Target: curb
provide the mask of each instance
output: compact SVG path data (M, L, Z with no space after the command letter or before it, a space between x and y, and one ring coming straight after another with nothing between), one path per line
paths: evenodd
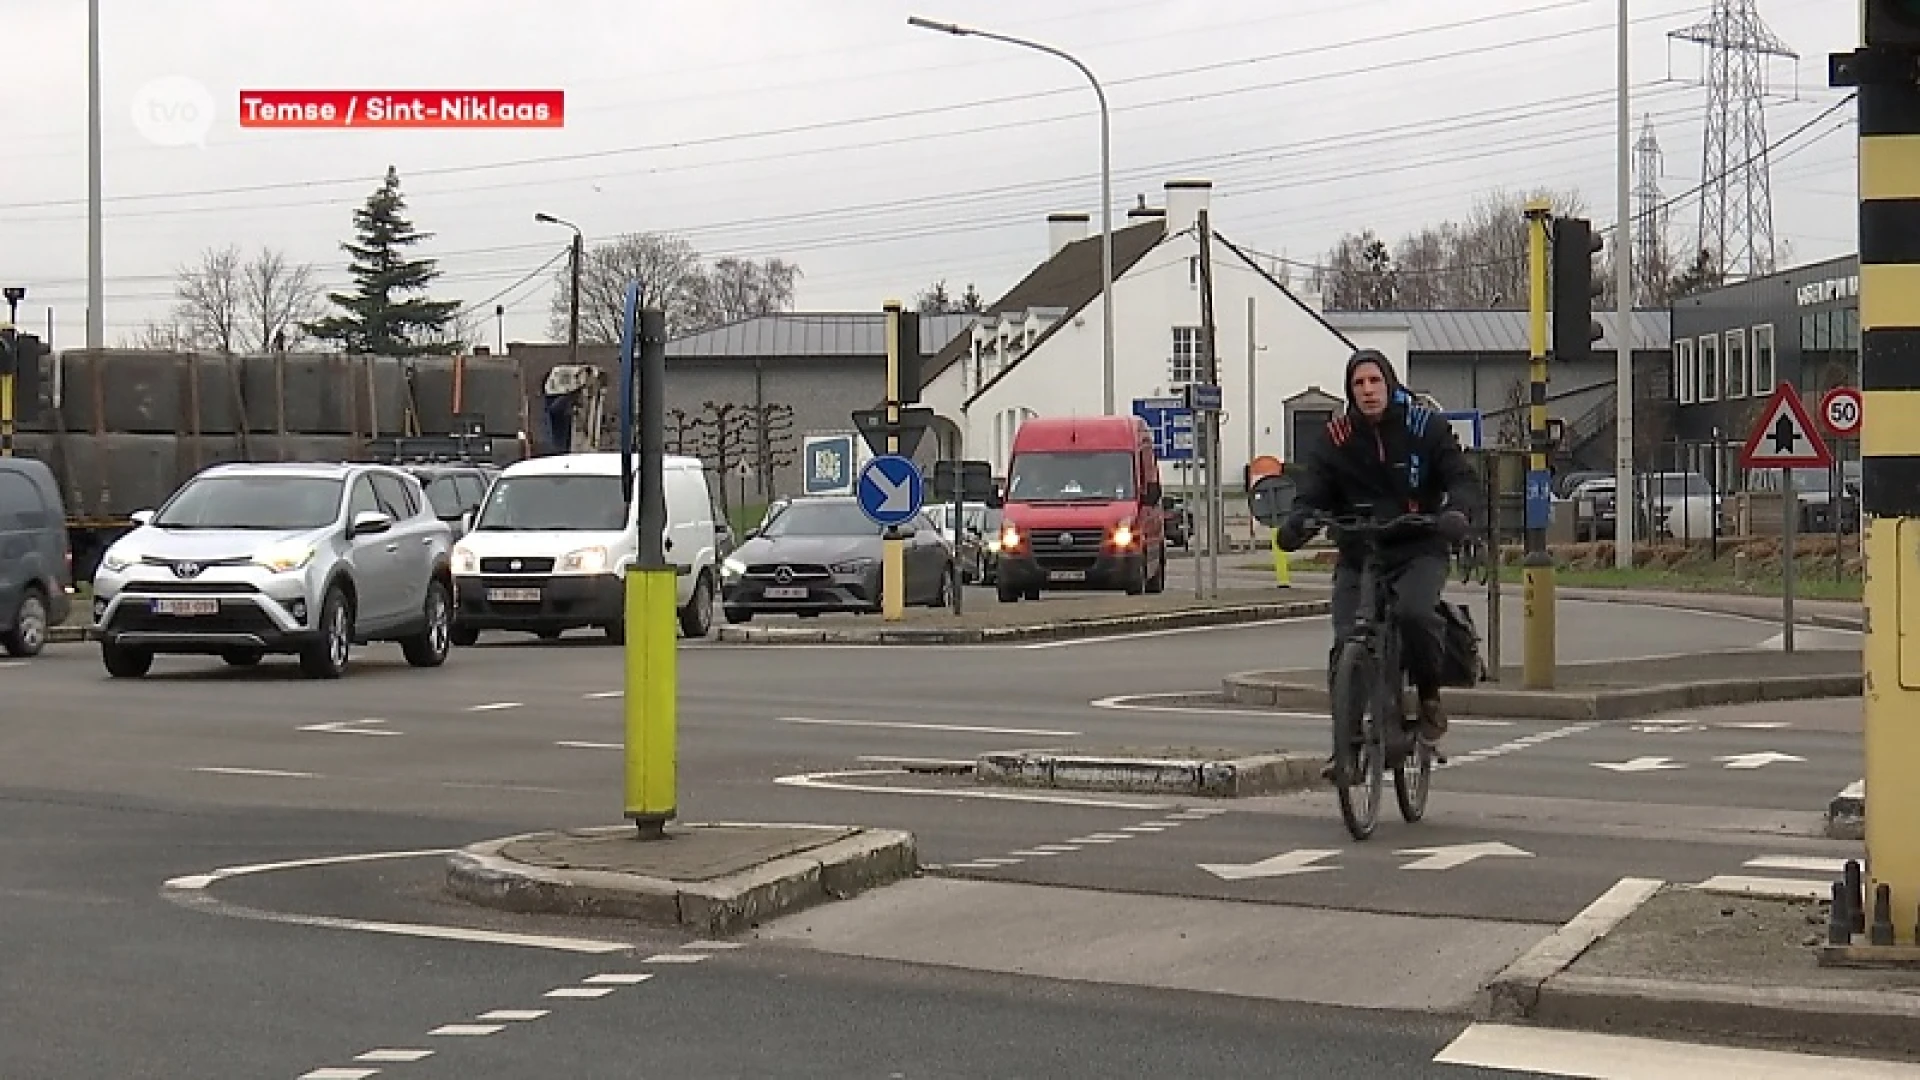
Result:
M988 752L977 757L975 775L978 782L1013 787L1132 792L1224 798L1238 798L1293 792L1318 787L1321 759L1302 753L1251 755L1236 758L1146 757L1041 751Z
M716 936L730 935L777 916L831 900L849 898L869 889L912 876L919 868L913 834L897 830L863 829L855 835L735 873L693 882L608 871L558 870L518 863L499 854L510 844L553 834L526 834L473 844L448 856L445 885L454 896L479 906L516 913L621 918L659 925L677 926ZM581 834L629 832L631 825L579 830Z
M1829 838L1845 840L1864 841L1866 808L1864 779L1856 782L1840 792L1830 801L1827 813L1826 834Z
M90 628L63 625L48 628L46 639L47 643L79 643L91 640Z
M1119 632L1229 625L1329 615L1330 601L1317 600L1261 604L1138 615L1098 616L1061 622L995 627L815 629L725 626L716 629L718 641L744 644L823 643L854 643L880 645L951 645L1070 639Z
M1586 951L1659 892L1665 883L1657 879L1623 878L1569 921L1502 970L1482 991L1475 1010L1478 1018L1493 1020L1526 1018L1534 1013L1546 983L1565 971Z
M1864 677L1856 674L1765 677L1745 680L1709 680L1616 690L1573 692L1444 688L1441 695L1450 710L1474 716L1554 719L1581 722L1605 722L1685 709L1758 702L1862 696ZM1331 706L1325 686L1282 682L1255 671L1228 675L1223 681L1223 695L1235 703L1279 708L1324 711Z

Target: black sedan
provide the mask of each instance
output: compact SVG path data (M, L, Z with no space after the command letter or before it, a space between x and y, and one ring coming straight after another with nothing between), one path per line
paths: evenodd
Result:
M792 613L803 617L838 611L874 613L882 610L883 530L867 518L854 497L810 497L797 499L743 541L722 563L721 603L728 622L742 623L761 613ZM913 532L904 542L905 602L937 608L950 606L954 554L933 522L921 514L902 527Z

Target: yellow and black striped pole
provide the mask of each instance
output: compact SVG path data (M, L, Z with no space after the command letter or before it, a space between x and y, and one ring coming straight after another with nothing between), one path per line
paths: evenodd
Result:
M1920 756L1920 83L1920 4L1895 0L1867 0L1863 14L1865 49L1833 58L1832 83L1858 86L1858 155L1862 425L1861 438L1867 631L1865 651L1866 911L1872 944L1920 945L1920 788L1911 773ZM1880 886L1888 887L1890 927L1874 925Z
M12 457L14 453L15 400L16 376L21 360L20 338L12 323L0 323L0 456Z
M1528 232L1530 386L1528 467L1525 491L1525 553L1523 563L1523 682L1525 689L1551 689L1554 685L1556 658L1556 610L1554 568L1546 545L1551 513L1547 393L1549 334L1547 306L1548 290L1548 234L1552 213L1550 202L1532 201L1525 208Z

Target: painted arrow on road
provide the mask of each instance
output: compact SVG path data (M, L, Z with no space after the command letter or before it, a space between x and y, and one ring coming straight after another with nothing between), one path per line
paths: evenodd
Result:
M383 725L387 721L377 718L368 718L361 720L328 722L302 726L298 729L304 731L381 736L398 736L401 732L373 727L368 725Z
M1531 858L1534 854L1499 841L1418 849L1399 850L1395 854L1426 856L1400 867L1404 870L1448 870L1487 857Z
M1685 765L1666 757L1641 757L1629 761L1617 763L1590 763L1597 767L1617 772L1638 772L1675 769L1684 769Z
M1727 769L1739 769L1748 770L1761 768L1772 763L1787 762L1805 762L1804 758L1778 752L1769 751L1748 754L1717 757L1713 759L1717 762L1724 762Z
M1339 850L1302 849L1280 854L1251 864L1198 864L1199 868L1224 880L1232 881L1283 876L1333 870L1338 868L1312 865L1317 861L1339 855Z

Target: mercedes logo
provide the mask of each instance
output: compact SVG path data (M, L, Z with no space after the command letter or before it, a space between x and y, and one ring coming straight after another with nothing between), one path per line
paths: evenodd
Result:
M180 578L190 578L197 577L203 570L202 565L196 562L178 562L173 565L173 573Z
M774 575L775 580L783 584L791 582L794 577L794 573L789 566L782 565L777 568Z

